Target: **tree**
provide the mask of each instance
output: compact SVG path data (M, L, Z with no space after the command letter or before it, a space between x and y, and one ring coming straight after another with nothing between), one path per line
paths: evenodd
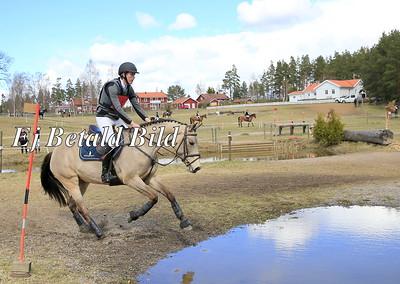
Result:
M83 77L84 81L86 81L88 88L88 99L91 101L97 97L98 92L97 88L97 84L100 79L99 78L99 73L92 59L90 59L86 65Z
M204 93L204 88L199 82L196 86L196 87L195 91L197 96L199 96Z
M325 80L326 76L325 75L326 62L324 58L322 56L318 56L313 62L313 81L317 81L321 82Z
M361 74L363 79L365 89L370 97L377 97L382 99L385 101L395 100L400 101L400 48L399 50L400 42L400 33L398 30L394 30L387 34L383 33L377 45L371 48L369 52L363 55L365 59L365 63L363 65Z
M62 88L61 83L61 77L57 78L56 82L53 86L52 88L51 99L53 105L61 105L66 99L65 94L65 90Z
M244 81L243 81L241 86L240 88L240 92L239 96L240 98L244 98L248 97L248 90L247 83Z
M274 81L274 90L279 93L279 98L283 101L287 101L288 87L289 71L289 65L284 61L278 61L277 64L275 72Z
M27 92L28 85L29 79L28 75L25 73L16 73L13 77L11 84L11 88L10 97L9 99L12 106L12 111L14 115L15 116L17 112L22 112L23 108L24 98Z
M298 89L301 90L302 90L307 86L313 81L312 74L313 68L312 70L312 65L310 61L310 59L308 55L303 55L300 60L299 71L300 78L299 79L299 84L300 84Z
M240 92L240 78L237 72L237 69L235 65L232 65L232 69L227 71L223 80L223 83L222 88L230 92L229 93L230 98L232 98L236 95L237 96Z
M208 87L207 92L207 94L215 94L216 92L214 88L212 87Z
M75 96L75 90L72 83L71 79L68 79L66 85L65 93L65 97L66 101L70 102Z
M173 86L169 86L167 92L168 99L174 101L179 98L185 96L185 90L179 85L171 85Z
M0 51L0 82L3 81L8 81L9 79L9 75L8 70L9 72L9 67L12 61L12 58L8 56L4 53Z
M275 84L274 80L276 71L275 68L273 61L271 61L267 71L264 71L264 72L261 78L261 83L264 89L264 92L268 95L272 94L273 96L277 93L275 89Z

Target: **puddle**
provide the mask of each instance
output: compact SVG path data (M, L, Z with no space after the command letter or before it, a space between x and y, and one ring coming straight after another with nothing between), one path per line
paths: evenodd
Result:
M0 173L15 173L18 171L11 169L2 169Z
M160 261L137 279L139 283L218 283L222 284L247 283L353 283L399 283L400 275L400 210L383 207L365 207L355 206L347 208L335 206L300 210L259 225L247 225L236 228L224 235L213 238L173 254Z

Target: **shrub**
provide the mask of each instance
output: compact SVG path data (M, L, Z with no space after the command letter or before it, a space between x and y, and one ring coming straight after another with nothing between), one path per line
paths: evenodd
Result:
M325 120L322 114L318 114L314 128L313 135L316 141L320 144L326 146L336 145L340 143L343 139L344 135L344 125L341 121L339 116L335 112L334 110L330 110Z

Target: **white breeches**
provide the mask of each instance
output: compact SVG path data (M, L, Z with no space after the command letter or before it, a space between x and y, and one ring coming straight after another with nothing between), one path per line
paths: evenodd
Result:
M102 131L102 135L106 137L106 144L109 144L112 148L116 147L109 143L110 138L113 134L114 133L113 128L113 126L119 127L121 126L127 128L128 126L120 117L118 120L114 120L107 117L96 117L96 121L97 125L100 129Z

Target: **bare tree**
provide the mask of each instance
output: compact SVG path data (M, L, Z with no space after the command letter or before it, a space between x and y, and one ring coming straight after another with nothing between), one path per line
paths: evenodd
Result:
M23 109L24 97L28 92L27 93L27 88L29 80L29 76L25 73L15 73L13 77L11 84L11 87L10 98L13 108L13 113L15 117L16 115L17 110L18 111L22 112Z
M99 80L99 73L92 59L90 59L87 64L83 75L83 81L86 81L88 85L88 94L87 94L91 101L97 97L97 92L96 94L97 85Z
M9 78L9 72L8 74L9 69L8 68L12 61L12 58L11 58L4 53L0 51L0 81L3 81L7 82Z

